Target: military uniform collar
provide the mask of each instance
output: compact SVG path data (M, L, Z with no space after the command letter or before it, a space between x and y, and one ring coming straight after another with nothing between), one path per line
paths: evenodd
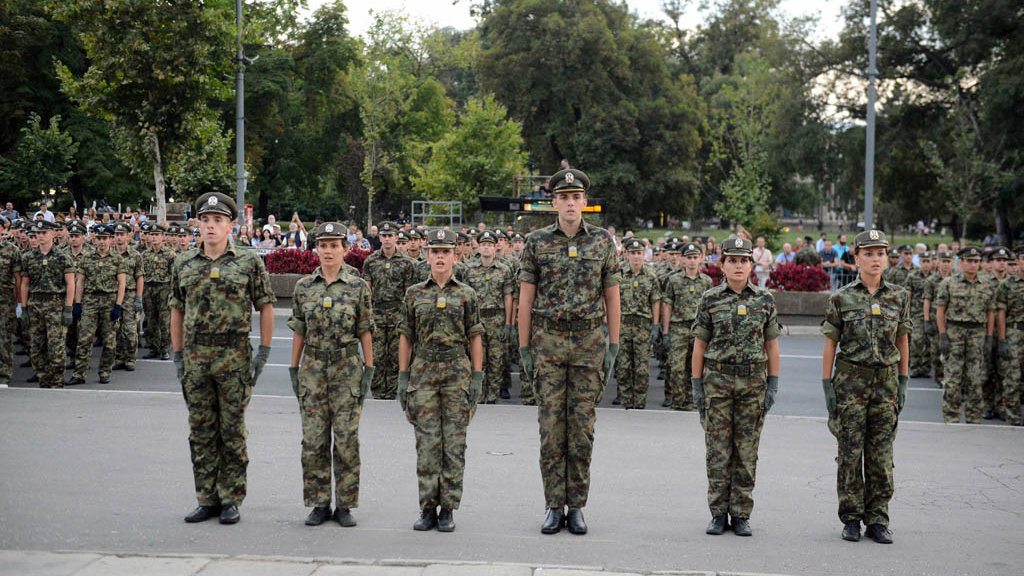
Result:
M234 243L229 241L224 251L217 259L229 254L233 257L238 256L238 250ZM204 258L212 260L213 259L206 255L204 248L197 247L196 249L198 254Z
M431 273L427 277L426 282L427 286L432 284L440 288L444 288L449 285L458 284L453 272L448 280L444 286L440 285L436 282Z
M854 287L858 287L862 288L865 292L871 292L866 285L862 280L859 274L856 278L850 285ZM891 285L881 276L879 286L877 291L888 289Z
M344 264L339 270L334 282L343 281L347 283L349 279L350 273L347 269L346 271ZM323 273L322 269L319 265L312 273L313 281L322 281L327 284L329 284Z
M727 291L736 294L742 294L748 292L755 294L759 291L748 279L743 289L738 293L732 290L731 286L728 283L727 279L723 278L721 285L723 287L723 291ZM683 272L685 276L685 271L683 271Z
M585 219L581 221L581 224L578 233L574 237L581 235L589 236L595 227L587 223ZM568 238L567 234L560 228L557 217L555 221L550 227L554 233L560 234L564 237Z

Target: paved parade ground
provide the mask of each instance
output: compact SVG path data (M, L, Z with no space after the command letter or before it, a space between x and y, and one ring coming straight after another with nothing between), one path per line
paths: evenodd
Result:
M300 420L286 370L291 335L278 315L272 354L249 409L249 491L238 526L186 525L181 518L194 507L185 405L170 362L140 361L136 373L115 372L112 385L96 385L95 366L86 385L64 390L22 389L26 369L17 370L12 387L0 391L0 574L78 574L53 568L52 557L25 551L103 552L133 555L198 554L168 573L192 574L209 561L208 555L283 556L306 560L273 565L265 572L251 567L202 573L313 573L318 567L308 559L341 558L377 563L375 568L352 572L342 566L316 574L454 574L456 568L426 566L433 561L485 561L489 566L468 566L466 574L529 573L523 566L583 566L612 571L648 572L674 570L787 574L1020 574L1024 563L1024 429L997 425L941 425L939 390L932 380L912 379L907 408L902 415L895 451L896 493L890 509L895 545L842 542L836 511L834 441L826 429L820 383L820 337L783 336L780 399L766 422L762 438L751 538L704 535L707 520L703 436L696 414L661 410L662 383L653 378L648 411L625 411L609 405L614 392L609 390L598 414L590 500L585 512L591 532L585 536L539 534L544 508L538 463L539 445L536 408L515 405L515 400L479 408L469 430L464 496L455 534L417 533L410 528L418 514L413 433L395 401L367 401L360 430L362 463L361 506L354 511L359 526L345 530L332 523L312 529L303 525L300 463ZM93 564L93 574L118 558L87 555L60 555L76 569ZM385 565L412 564L403 571Z

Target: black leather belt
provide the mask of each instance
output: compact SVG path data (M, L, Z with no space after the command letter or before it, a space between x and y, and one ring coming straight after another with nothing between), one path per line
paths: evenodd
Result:
M869 376L875 376L881 373L895 368L897 364L887 365L876 365L860 364L848 361L841 358L836 358L836 365L844 371L861 374Z
M310 346L306 346L303 351L304 355L323 362L333 362L349 358L358 354L358 350L359 342L355 341L339 349L323 349Z
M382 302L374 304L373 307L375 311L384 311L393 309L401 307L402 302L398 300L393 300L395 301Z
M572 320L555 320L540 316L534 319L534 323L541 328L549 331L568 332L582 332L597 329L604 321L600 318Z
M642 316L638 314L628 314L622 316L622 323L625 325L629 325L646 326L654 323L651 318Z
M505 314L505 310L502 308L492 308L488 309L482 309L479 314L483 317L489 317L501 315L503 316Z
M966 328L981 328L986 326L986 322L965 322L961 321L947 320L947 323L954 326Z
M414 353L415 356L424 360L437 362L450 360L462 357L468 357L465 348L460 347L456 347L444 349L424 348L417 347Z
M715 361L717 360L706 360L706 368L728 375L741 376L748 377L754 375L764 373L766 366L766 362L760 362L745 364L731 364Z

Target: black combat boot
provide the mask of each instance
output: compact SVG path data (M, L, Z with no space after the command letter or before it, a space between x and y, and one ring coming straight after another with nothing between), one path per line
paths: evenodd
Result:
M723 535L728 526L727 515L725 514L721 514L713 517L706 529L706 534L713 535Z
M324 523L331 515L331 508L329 507L314 507L312 511L308 515L305 520L305 525L310 526L318 526Z
M855 542L859 542L861 538L861 524L859 520L853 520L845 523L842 533L842 539L848 541Z
M453 517L453 512L451 509L441 508L439 513L437 523L438 521L437 528L439 532L453 532L455 529L455 523Z
M588 529L583 516L582 510L578 508L569 508L566 520L567 527L570 533L578 535L583 535L587 533Z
M541 530L542 534L553 534L558 533L565 524L565 519L564 510L561 508L549 508Z
M427 531L433 529L437 524L438 518L436 509L432 508L422 510L419 519L414 524L413 529L417 531Z

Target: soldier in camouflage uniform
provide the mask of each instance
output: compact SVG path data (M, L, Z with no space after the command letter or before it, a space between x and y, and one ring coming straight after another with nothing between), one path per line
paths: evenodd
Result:
M0 384L9 384L13 373L13 337L16 331L16 316L20 316L23 311L18 298L14 295L20 287L21 272L20 249L6 236L0 243Z
M725 277L721 284L708 290L702 295L693 327L692 393L705 431L709 507L712 517L705 533L719 536L728 528L731 515L733 531L739 536L750 536L752 532L749 523L752 508L759 440L765 416L774 404L777 391L780 362L778 339L780 331L773 297L769 291L750 284L749 279L753 265L751 240L743 238L731 238L722 243L722 267Z
M32 225L38 241L38 247L24 255L21 262L21 294L22 314L30 318L30 329L31 361L41 388L64 387L66 328L72 323L72 309L75 287L75 268L68 253L54 249L53 240L55 231L63 227L59 224L37 219Z
M691 242L683 246L681 254L684 269L667 277L663 293L661 329L663 341L666 342L668 360L670 364L669 377L666 381L665 394L670 406L676 410L694 410L695 406L693 402L690 371L694 338L693 327L701 297L705 291L713 287L713 282L709 276L700 272L700 268L703 255L700 246Z
M495 404L503 385L503 373L506 363L505 359L506 343L512 335L512 294L513 280L512 271L495 257L497 237L493 231L485 231L478 236L481 254L479 260L471 260L467 265L464 282L476 292L481 321L484 327L483 339L485 376L481 401L490 404Z
M988 355L986 359L987 372L983 387L983 395L984 409L982 415L983 419L991 419L1000 417L1000 407L1002 403L1002 382L1005 376L1006 368L1000 357L995 346L990 346ZM990 250L985 257L988 264L988 273L983 275L979 272L979 277L981 277L992 286L993 290L998 293L999 287L1007 277L1007 262L1014 256L1009 249L997 245Z
M540 461L547 514L541 529L543 534L556 534L565 524L573 534L586 534L587 528L582 512L588 500L596 408L612 374L620 343L620 269L613 240L605 230L584 222L582 215L590 183L586 173L571 168L559 171L548 180L553 196L552 203L558 214L557 221L528 235L520 273L519 347L521 370L532 374L539 405ZM605 319L608 327L607 347L602 327ZM603 356L602 364L595 362Z
M944 421L948 423L959 423L962 404L967 423L980 423L983 406L982 387L986 372L986 360L993 345L995 290L992 284L983 281L977 276L982 252L974 247L965 247L958 253L960 271L952 275L940 284L936 298L937 313L936 321L940 342L940 352L945 359L944 368L945 374L942 406Z
M111 251L112 238L114 233L113 226L99 225L93 227L96 243L96 250L77 266L75 303L79 305L81 310L73 378L66 384L73 385L85 383L84 375L88 372L93 342L98 335L102 343L98 374L100 383L109 383L113 364L117 324L123 316L123 304L126 288L126 269L122 257Z
M76 269L80 269L81 265L93 253L93 248L86 243L85 235L87 231L85 223L80 220L74 219L66 221L61 231L67 236L66 244L60 245L55 244L54 249L63 252L71 258L72 264ZM66 347L70 360L66 368L75 369L75 351L77 347L80 319L82 315L82 308L80 303L75 303L72 310L72 324L66 329Z
M497 260L507 266L511 272L511 276L513 280L512 289L512 313L515 314L516 302L518 295L518 275L520 267L519 257L512 254L509 235L497 229L494 233L498 239L495 252ZM513 322L508 337L504 342L505 352L503 356L502 375L502 383L500 394L501 399L511 399L510 389L511 385L511 358L517 355L518 344Z
M235 524L241 519L238 508L246 494L246 470L248 462L244 416L253 388L269 356L273 330L275 298L263 262L254 251L237 248L227 240L238 211L231 197L218 193L207 193L197 199L196 212L201 222L203 244L175 258L171 273L170 332L174 364L189 412L191 458L198 506L184 520L190 523L201 522L216 516L222 524ZM253 307L260 313L260 347L254 358L249 340Z
M166 360L171 359L168 350L168 332L169 328L168 303L171 288L169 284L171 268L177 254L164 244L164 236L167 229L160 225L153 225L148 233L149 247L143 256L146 288L143 294L144 301L147 343L151 351L144 358Z
M681 253L683 242L678 238L670 238L665 244L661 252L660 266L655 266L655 272L660 284L663 294L667 286L668 279L682 269L682 257ZM666 395L662 403L662 407L672 407L670 384L672 377L672 366L668 354L668 348L665 344L664 338L659 337L659 340L655 343L653 353L659 364L659 370L658 379L666 382Z
M508 350L506 358L506 364L509 375L509 383L511 379L511 367L514 362L518 367L518 315L520 287L519 274L521 267L521 257L525 247L525 236L517 231L512 237L510 259L514 263L513 274L514 281L513 290L513 325L512 336L508 342ZM525 374L520 367L519 371L520 391L520 401L522 405L536 405L536 394L529 374Z
M910 375L915 378L927 378L930 374L928 344L925 333L924 316L924 299L927 282L927 274L922 269L912 267L899 285L905 288L911 295L911 317L913 326L910 338L910 356L911 360ZM912 252L902 254L903 258L912 258ZM906 268L902 267L897 270L903 270Z
M469 286L453 278L452 271L456 233L444 230L428 232L428 260L431 265L431 276L425 281L411 286L405 293L400 331L398 397L408 420L415 428L420 515L413 527L420 532L437 527L440 532L451 532L456 528L452 512L460 506L465 463L466 431L482 394L483 378L483 332L476 294Z
M881 279L888 242L883 232L872 230L857 234L854 251L860 277L832 294L829 299L821 331L825 337L822 384L829 416L829 426L838 440L837 474L838 514L843 525L842 538L849 541L860 541L862 523L867 527L866 534L879 543L893 543L889 525L888 504L893 494L893 449L898 417L905 404L910 359L909 342L912 320L912 296L906 289Z
M299 401L303 434L302 447L303 495L305 506L313 508L306 519L306 525L319 526L331 517L331 477L333 463L335 502L334 520L345 528L357 525L350 511L359 504L360 455L358 434L361 412L373 375L373 312L369 285L359 276L348 271L344 265L347 243L345 226L336 222L325 222L313 232L321 265L313 273L299 280L294 290L292 315L287 324L294 331L291 362L289 370L293 389Z
M893 282L893 275L901 273L897 270L900 266L900 251L894 247L889 250L887 257L887 266L883 273L883 279L888 282Z
M113 251L122 258L126 274L126 286L125 303L131 298L130 304L123 307L121 320L116 327L115 362L112 370L134 371L139 338L138 322L143 309L144 273L143 256L130 245L131 229L128 224L120 222L113 225L114 235Z
M645 409L649 381L651 346L661 332L660 316L661 292L658 280L654 272L644 263L644 245L638 238L631 238L622 242L627 261L621 268L620 296L621 302L621 320L620 349L615 364L617 391L616 399L627 409Z
M416 282L415 262L398 251L399 236L406 236L404 242L408 242L407 236L391 222L384 222L379 227L379 235L382 245L381 249L369 255L364 262L362 270L363 277L371 287L374 315L373 349L375 353L376 369L373 379L372 390L375 399L394 399L397 387L398 359L398 325L401 319L401 305L406 289Z
M924 311L925 334L928 341L932 373L940 388L944 377L943 363L939 348L938 332L935 320L937 312L935 301L939 285L952 274L954 256L952 252L944 251L937 251L934 255L935 264L933 272L927 280L923 305Z
M1022 386L1022 368L1024 368L1024 275L1020 274L1024 267L1024 250L1016 254L1016 259L1008 262L1008 274L997 290L996 303L997 310L998 350L1000 361L1000 367L1004 369L1002 376L1002 392L1000 410L1003 418L1009 425L1024 426L1021 409L1021 401L1024 390Z

